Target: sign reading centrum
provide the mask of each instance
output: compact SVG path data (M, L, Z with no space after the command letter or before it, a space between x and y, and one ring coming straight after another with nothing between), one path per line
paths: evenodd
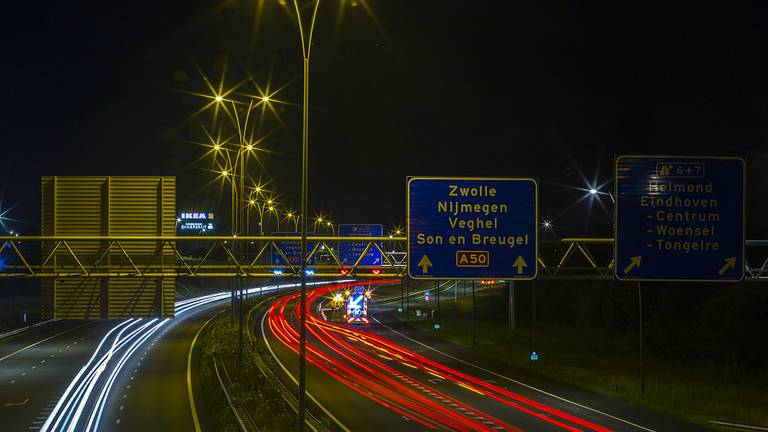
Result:
M740 281L744 275L744 213L745 177L744 160L736 158L712 158L645 156L622 156L616 159L615 187L616 191L615 275L621 280L716 281Z
M538 221L537 183L532 179L502 178L452 178L412 177L407 182L408 210L408 272L412 279L532 279L536 277L538 249Z

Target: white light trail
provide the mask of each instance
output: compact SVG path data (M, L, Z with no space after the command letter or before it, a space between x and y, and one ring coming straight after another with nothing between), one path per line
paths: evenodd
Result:
M98 430L102 414L114 384L126 364L140 347L172 319L163 319L153 318L151 319L129 319L115 324L100 341L89 359L72 380L41 428L41 432L83 430L87 432ZM183 317L188 313L202 306L230 298L230 292L220 292L199 297L179 301L175 303L176 319ZM246 294L267 293L272 291L300 287L299 283L255 287L245 290ZM332 281L308 282L308 286L336 283L351 282L351 279ZM85 414L87 418L84 430L80 424ZM109 349L100 355L103 347L109 345Z

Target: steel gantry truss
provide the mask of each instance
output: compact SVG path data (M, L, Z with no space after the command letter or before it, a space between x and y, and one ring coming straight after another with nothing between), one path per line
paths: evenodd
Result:
M287 253L285 245L300 244L300 236L64 236L6 237L0 237L0 256L7 262L0 272L0 277L68 278L76 277L111 278L214 277L218 278L249 277L300 276L301 263ZM340 275L374 277L403 277L406 267L404 258L400 253L387 252L385 245L405 241L404 237L350 237L315 236L307 237L309 244L315 244L305 259L313 277L336 277ZM339 260L337 243L342 241L367 244L356 257L352 265L345 265ZM374 249L382 253L382 265L373 266L361 264L365 256ZM154 243L154 253L134 253L132 245ZM190 248L196 248L197 256L185 255ZM272 257L278 257L282 265L274 265ZM41 251L38 260L34 258L37 251ZM94 250L93 244L101 245Z
M5 264L0 267L0 278L52 278L95 277L122 278L211 277L219 278L250 277L300 277L300 263L290 259L285 247L287 243L299 243L302 237L276 236L48 236L23 237L0 236L0 258ZM406 237L360 237L315 236L307 238L308 244L314 245L307 255L306 262L314 277L336 277L341 275L373 278L406 277L407 259L404 252L393 252L405 249ZM613 238L564 238L559 240L542 240L538 261L540 278L565 279L581 278L600 279L613 278ZM746 240L745 275L746 280L768 280L768 240ZM338 254L338 242L354 242L365 245L351 266L342 264ZM382 265L362 265L363 259L373 249L382 254ZM153 254L135 252L137 244L145 245L149 242L155 245ZM191 247L196 247L197 256L184 254ZM271 257L280 257L281 265L274 265ZM98 248L84 246L98 244Z

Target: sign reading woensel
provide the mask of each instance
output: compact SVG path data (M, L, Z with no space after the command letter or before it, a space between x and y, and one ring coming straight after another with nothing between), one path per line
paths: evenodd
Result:
M538 235L537 183L532 179L498 178L451 178L413 177L408 180L408 268L410 277L417 279L531 279L536 277Z
M744 204L745 182L744 160L736 158L716 158L649 156L622 156L616 159L615 189L616 193L615 273L617 278L624 280L681 280L726 281L742 280L744 273Z

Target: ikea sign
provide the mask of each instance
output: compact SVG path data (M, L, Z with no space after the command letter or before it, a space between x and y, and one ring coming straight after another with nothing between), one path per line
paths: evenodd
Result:
M211 212L180 212L177 221L177 230L181 232L192 233L199 233L212 232L215 230L214 219L214 214Z

